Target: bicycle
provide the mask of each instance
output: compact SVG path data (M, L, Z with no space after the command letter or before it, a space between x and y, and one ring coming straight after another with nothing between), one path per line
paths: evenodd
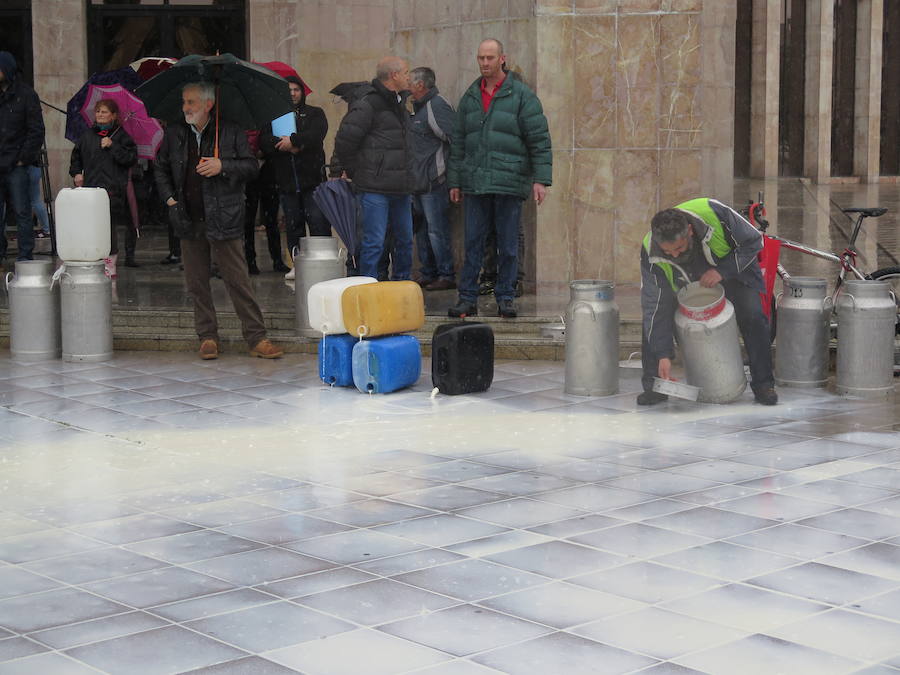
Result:
M764 238L779 242L781 247L839 264L840 268L831 297L832 307L836 307L836 300L849 273L859 280L886 280L892 284L893 294L898 303L898 316L895 330L900 334L900 271L900 265L886 267L867 273L857 266L856 259L859 254L856 248L856 241L862 229L863 221L869 217L877 218L887 213L888 209L880 207L853 207L840 210L851 219L855 213L856 217L847 245L841 253L837 253L821 250L780 236L766 233L770 224L765 218L766 212L761 192L756 203L750 203L745 212L751 223L762 232ZM775 296L770 297L771 334L774 339L776 328ZM791 276L779 261L777 267L777 274L783 282L789 280Z

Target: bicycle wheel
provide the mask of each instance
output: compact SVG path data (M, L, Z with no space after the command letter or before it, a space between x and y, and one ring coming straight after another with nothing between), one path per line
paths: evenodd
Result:
M898 321L895 325L896 334L900 334L900 266L893 266L880 269L870 274L867 278L874 280L882 280L890 282L895 298L898 304Z

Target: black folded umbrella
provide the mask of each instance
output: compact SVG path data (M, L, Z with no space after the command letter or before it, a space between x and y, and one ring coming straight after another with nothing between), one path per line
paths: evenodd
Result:
M315 189L313 196L314 200L321 210L346 247L355 265L355 260L358 244L356 199L349 182L345 178L325 181Z
M360 87L370 83L365 81L361 81L357 82L345 82L337 85L328 92L332 94L338 96L348 103L350 103L354 91Z

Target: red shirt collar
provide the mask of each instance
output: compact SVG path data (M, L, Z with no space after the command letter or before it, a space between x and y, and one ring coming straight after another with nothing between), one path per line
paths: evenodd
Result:
M499 81L490 91L488 91L485 78L481 79L480 87L482 92L488 94L492 96L496 93L505 81L506 77L504 74L504 78Z

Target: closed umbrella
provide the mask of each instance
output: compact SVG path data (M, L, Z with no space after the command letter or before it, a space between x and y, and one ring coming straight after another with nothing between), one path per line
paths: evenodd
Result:
M147 159L154 159L163 138L164 130L157 120L149 117L142 101L135 95L125 89L120 85L93 85L89 86L88 94L81 110L82 117L91 126L94 122L94 108L97 102L103 99L111 99L119 106L118 123L133 139L137 147L138 156Z
M357 251L358 241L356 199L349 182L344 179L336 179L321 183L314 191L313 198L347 249L356 267L355 255Z

